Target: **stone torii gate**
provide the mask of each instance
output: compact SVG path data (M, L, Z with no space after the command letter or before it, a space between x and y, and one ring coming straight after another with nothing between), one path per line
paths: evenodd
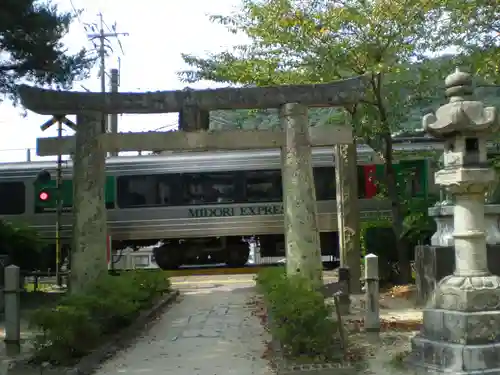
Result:
M105 255L106 241L106 214L104 197L106 152L149 150L229 150L281 148L283 155L283 182L287 268L290 273L304 272L321 284L321 257L311 160L311 147L353 143L352 130L345 126L308 127L308 107L325 107L355 104L364 98L368 83L367 77L361 76L356 78L325 84L275 86L252 88L226 88L210 90L191 90L136 93L105 93L67 92L39 89L23 85L18 88L22 104L28 109L40 114L60 115L77 114L77 131L74 137L37 139L37 152L39 156L74 153L74 183L72 285L78 288L108 269ZM184 123L201 123L209 110L234 109L257 109L262 108L280 108L280 117L283 130L240 130L177 132L105 133L102 121L104 114L130 113L145 114L181 112ZM188 130L200 128L195 124ZM353 278L360 278L354 273Z

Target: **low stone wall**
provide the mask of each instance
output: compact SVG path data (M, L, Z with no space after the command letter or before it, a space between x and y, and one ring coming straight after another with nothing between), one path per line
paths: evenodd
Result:
M450 275L454 272L455 266L455 254L454 247L448 247L428 246L415 246L415 264L417 295L417 304L421 305L425 305L428 300L431 296L438 282L446 276ZM500 276L500 245L487 245L488 259L488 264L491 272L496 275Z

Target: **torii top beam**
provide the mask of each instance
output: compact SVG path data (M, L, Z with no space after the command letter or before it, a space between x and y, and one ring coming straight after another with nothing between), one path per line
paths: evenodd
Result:
M21 102L26 108L39 114L60 115L73 114L85 111L96 111L111 114L131 113L136 114L178 112L187 107L192 106L204 110L277 108L286 103L298 103L311 107L325 107L349 105L357 103L364 98L369 84L369 77L366 75L324 84L314 84L275 86L243 88L222 88L207 90L183 90L140 93L105 93L71 92L41 89L23 85L18 88Z

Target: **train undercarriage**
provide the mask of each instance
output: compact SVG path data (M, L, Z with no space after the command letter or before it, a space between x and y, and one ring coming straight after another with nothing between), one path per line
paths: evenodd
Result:
M248 262L250 251L249 244L241 237L209 237L207 238L196 238L172 240L163 241L161 245L154 248L153 252L155 261L160 268L164 269L176 269L182 265L205 264L217 264L224 263L231 267L242 267Z
M285 236L280 234L262 235L247 237L237 236L170 239L161 241L151 240L128 241L113 244L114 248L130 247L136 250L142 247L153 246L153 252L154 260L159 267L164 270L172 270L183 266L192 265L225 264L230 267L243 267L248 263L250 255L250 243L254 243L259 252L260 258L277 257L285 257ZM334 268L339 255L338 236L337 232L320 233L322 255L331 257L330 261L323 262L326 268Z

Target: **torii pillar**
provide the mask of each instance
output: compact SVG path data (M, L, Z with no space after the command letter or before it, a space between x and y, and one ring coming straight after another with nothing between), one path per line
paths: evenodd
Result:
M103 125L103 115L99 112L82 112L77 114L77 129L75 138L77 147L74 148L73 169L73 234L72 239L73 243L71 255L71 290L76 292L79 286L85 285L96 277L93 270L101 270L105 264L107 272L107 254L106 249L108 245L107 220L107 213L105 203L105 165L106 153L99 136L104 133ZM92 251L97 248L101 250Z
M349 269L349 293L358 293L361 291L360 248L360 217L358 193L357 164L356 142L351 144L343 144L336 145L334 150L335 162L336 197L340 260L340 266Z

